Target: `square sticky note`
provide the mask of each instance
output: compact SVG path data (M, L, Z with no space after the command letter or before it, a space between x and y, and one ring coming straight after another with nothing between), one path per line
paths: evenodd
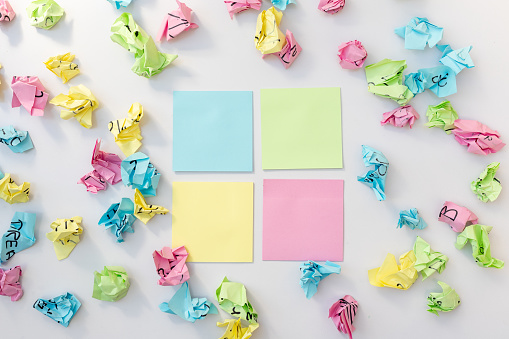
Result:
M253 258L253 182L173 182L172 229L172 247L185 246L189 254L187 261L194 262L252 262Z
M173 171L253 171L253 113L252 92L248 91L174 91L173 99Z
M300 89L261 89L262 169L294 169L317 168L343 168L342 157L341 104L340 88L304 88Z
M263 190L263 260L294 260L343 261L343 180L291 180L285 179L281 180L265 179Z

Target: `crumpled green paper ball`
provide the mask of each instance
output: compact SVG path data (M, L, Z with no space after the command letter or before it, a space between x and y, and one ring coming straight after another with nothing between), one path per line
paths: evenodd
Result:
M106 301L117 301L126 296L130 286L127 273L123 267L117 266L105 266L102 272L94 272L94 277L93 298Z
M27 8L27 12L31 25L39 28L48 29L52 28L61 18L64 14L64 9L57 4L54 0L38 0L31 3Z

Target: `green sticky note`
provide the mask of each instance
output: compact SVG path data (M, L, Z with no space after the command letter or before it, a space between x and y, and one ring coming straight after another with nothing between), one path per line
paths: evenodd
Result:
M54 0L37 0L30 3L26 10L29 17L29 20L31 25L39 28L48 29L52 28L61 18L64 14L64 9L57 4Z
M494 162L489 164L476 180L472 181L471 185L471 189L477 196L482 202L495 201L498 197L502 189L502 186L500 182L495 176L500 164L499 162Z
M216 298L221 308L228 313L234 316L245 320L252 324L256 324L257 322L258 314L250 303L247 298L247 292L245 287L242 283L230 282L225 276L222 282L216 291Z
M414 265L415 269L420 272L424 280L430 276L436 271L440 274L445 268L448 261L448 257L440 252L433 251L428 243L421 238L422 237L417 236L414 246L413 250L417 259Z
M365 67L365 72L368 85L368 91L382 97L390 98L395 101L400 105L406 105L414 95L404 83L403 85L403 72L407 67L405 59L397 61L389 59L385 59L377 63L369 65Z
M130 286L127 273L123 267L117 266L105 266L102 272L94 272L93 298L106 301L117 301L126 296Z
M453 108L449 101L444 101L439 104L435 106L429 105L426 114L429 122L424 125L430 127L437 127L443 129L449 135L455 127L453 122L459 118L457 112Z
M503 268L504 262L491 256L491 252L490 243L488 235L493 227L477 224L468 226L457 236L457 240L455 246L458 249L462 249L469 240L472 247L472 254L479 266L484 267L488 267Z
M340 88L294 88L290 89L261 89L262 169L300 169L323 168L343 168L342 156L341 103Z
M459 306L461 301L459 296L456 291L447 284L438 280L438 284L442 287L442 293L431 293L428 297L428 305L429 309L426 311L436 314L438 317L438 311L449 312L453 310Z

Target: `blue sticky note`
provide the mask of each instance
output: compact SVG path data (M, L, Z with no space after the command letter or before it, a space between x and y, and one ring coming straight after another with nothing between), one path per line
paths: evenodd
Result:
M36 241L34 233L36 218L36 214L32 213L16 212L15 213L11 221L10 227L2 237L0 251L0 264L4 263L11 258L14 254L32 246Z
M386 197L385 192L385 185L387 170L388 172L389 163L386 157L379 151L369 146L362 145L362 150L364 165L367 167L373 166L376 168L374 170L370 170L363 176L358 176L358 181L363 183L368 186L372 188L378 200L381 201L385 200Z
M121 162L121 178L125 186L130 186L134 189L136 188L145 196L155 196L160 177L160 174L151 162L148 156L141 152L136 152Z
M234 171L249 172L253 170L253 104L251 91L175 91L173 97L173 171Z
M126 232L130 233L134 233L132 226L136 218L134 215L134 204L131 199L127 198L122 198L121 203L112 204L110 207L103 215L100 219L98 225L104 225L106 229L110 229L112 233L116 236L117 240L119 243L124 241L122 233Z
M0 142L6 145L15 153L21 153L33 148L32 141L27 131L18 131L11 125L0 129Z
M419 229L423 229L427 227L427 223L420 216L416 208L412 208L412 209L400 211L399 221L398 222L398 226L396 227L402 228L404 224L405 225L406 225L413 230L413 229L417 228Z
M471 52L472 46L469 46L458 50L454 50L448 45L437 45L437 47L442 53L442 57L439 62L444 65L449 67L457 74L465 68L473 68L474 64L469 53Z
M443 38L443 28L430 23L427 18L413 17L407 25L399 28L394 29L396 34L405 39L405 49L418 49L423 50L427 43L429 47L433 47Z
M424 89L428 89L434 93L439 97L445 97L457 92L456 81L456 74L449 66L438 66L430 68L419 69L417 73L411 73L406 76L405 80L405 84L412 92L415 95L424 91Z
M71 293L67 293L48 300L44 299L39 299L33 304L33 308L34 308L59 323L67 328L71 320L80 307L81 305L80 301Z
M108 2L109 2L113 5L118 9L121 7L126 7L130 4L132 0L108 0Z
M340 265L327 261L325 265L321 265L313 261L308 261L301 264L300 267L301 272L300 285L304 291L308 300L317 292L318 285L321 280L333 273L338 274L342 271Z
M277 8L282 11L286 9L287 5L292 4L296 4L295 0L271 0L273 6Z
M205 298L191 298L188 283L185 281L169 302L160 304L159 306L160 310L166 313L177 315L186 320L193 323L199 319L203 319L208 314L217 314L218 312L216 306Z

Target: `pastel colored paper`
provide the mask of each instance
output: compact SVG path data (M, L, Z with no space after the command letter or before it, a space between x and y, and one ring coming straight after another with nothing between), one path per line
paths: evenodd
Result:
M386 197L385 192L385 185L386 177L389 166L389 162L383 153L371 147L366 145L362 145L363 162L366 167L375 166L374 170L370 170L363 176L358 176L357 180L372 188L378 200L381 201L385 200Z
M129 156L136 152L141 146L143 137L141 136L141 132L139 124L143 116L143 106L139 103L135 103L131 105L128 114L128 118L110 121L108 127L110 131L114 136L115 142L123 152L125 156Z
M3 21L9 22L13 20L14 19L16 15L9 2L10 1L4 0L0 0L0 22Z
M46 234L46 237L53 242L54 249L58 260L64 259L68 257L80 240L80 236L84 229L81 227L82 217L77 216L71 219L58 219L50 225L52 231Z
M457 205L449 201L446 201L439 214L438 220L446 223L452 228L454 232L460 233L464 230L466 226L478 223L478 217L472 212L468 208Z
M429 105L426 114L429 122L424 124L430 128L433 127L437 127L443 129L447 134L451 134L455 127L454 122L459 118L457 113L454 109L449 101L444 101L435 106Z
M251 324L247 327L242 327L241 319L239 318L237 319L228 319L223 322L218 322L215 324L219 327L227 327L224 333L219 339L250 339L253 333L259 326L258 324Z
M58 77L61 78L63 83L68 82L72 78L79 74L80 72L78 65L72 62L76 56L70 53L65 54L51 57L46 61L44 63L48 69Z
M454 134L456 141L462 145L468 146L468 152L476 154L485 155L500 151L505 145L500 139L500 134L496 131L492 130L484 124L474 120L465 120L459 119L453 122L455 129L451 132Z
M367 52L361 42L356 40L352 40L341 44L338 48L338 54L340 66L344 69L355 69L362 68L367 57Z
M255 38L254 37L255 47L263 54L272 54L281 51L286 42L285 36L279 28L283 13L278 11L273 7L263 11L259 14L257 20Z
M92 128L92 113L98 106L98 101L89 89L83 85L70 87L68 95L60 94L51 100L50 103L64 108L60 113L60 117L65 120L67 120L73 117L79 122L81 126L88 128Z
M252 262L253 258L253 182L173 182L172 233L172 248L185 245L189 253L188 262Z
M98 193L98 192L106 189L107 187L106 181L104 179L96 170L92 170L94 171L89 172L79 179L77 183L85 185L88 192L90 192L94 194Z
M100 150L101 140L97 138L94 148L91 161L92 166L97 173L99 173L104 180L113 185L121 181L121 171L120 166L122 161L119 156L113 153L104 152Z
M427 227L427 223L420 216L416 208L412 208L412 209L400 211L399 219L397 228L401 228L405 225L409 227L409 228L413 230L417 228L418 229L423 229Z
M476 180L472 181L471 186L471 190L477 195L478 199L483 202L494 201L498 198L502 189L502 186L500 182L495 176L498 169L501 164L497 162L493 162L486 167Z
M20 282L20 278L22 274L21 266L16 266L6 270L0 268L0 295L7 296L11 297L11 301L17 301L22 297L23 293L22 287Z
M287 30L285 35L286 39L286 43L283 47L279 52L271 53L276 55L283 64L286 70L290 67L294 61L298 56L302 50L301 46L297 42L294 37L291 31ZM264 58L271 54L262 54L262 58Z
M47 103L49 96L44 87L37 76L14 76L11 83L11 88L13 91L12 108L23 106L30 114L32 116L43 116L45 107Z
M150 205L146 203L145 199L139 190L135 187L134 205L135 203L134 212L134 216L145 224L154 216L157 214L163 214L161 215L168 214L169 210L161 206L154 205L150 204Z
M282 11L286 9L286 7L290 4L296 4L296 1L294 0L271 0L273 6L277 8Z
M416 261L416 257L413 251L409 251L400 256L399 260L401 264L398 266L395 256L392 254L387 254L382 266L368 271L369 281L371 285L379 287L388 287L406 290L413 285L418 276L417 270L415 269L414 265Z
M30 24L35 27L42 28L47 30L53 27L61 18L64 14L64 9L57 4L54 0L37 0L30 3L26 10L28 15Z
M447 256L437 251L433 251L428 243L421 238L418 235L414 244L413 250L416 257L415 268L418 272L420 272L423 278L422 280L426 279L434 273L437 272L441 274L445 268L448 261L449 260Z
M312 261L308 261L301 264L300 267L301 274L300 283L301 288L304 290L307 299L310 299L317 291L318 286L320 281L328 276L333 273L338 274L342 271L340 265L327 261L324 265L319 264Z
M407 25L394 30L396 34L405 39L405 49L417 49L422 50L426 47L426 43L431 48L435 46L443 37L443 28L430 23L427 18L413 17Z
M109 2L117 8L115 9L120 9L120 7L126 7L133 1L131 0L108 0L108 2Z
M248 9L260 10L262 1L260 0L244 0L236 1L228 0L224 0L224 2L227 6L227 9L232 20L234 14L237 14L244 11Z
M444 65L449 67L457 74L465 68L473 68L474 64L469 53L471 52L472 46L469 46L458 50L454 50L448 45L437 45L437 48L443 53L440 62Z
M99 221L98 225L104 225L106 229L110 229L112 233L116 236L116 241L120 243L124 241L123 237L123 233L134 233L132 226L136 218L134 215L134 203L128 198L122 198L121 203L112 204L109 208L103 215Z
M442 293L430 293L427 299L429 309L426 311L436 314L438 317L438 311L445 312L449 312L453 310L459 306L461 302L460 298L456 291L447 284L438 280L437 284L438 283L442 289Z
M249 172L253 170L253 110L252 91L173 91L173 171L230 171Z
M341 92L339 88L291 88L287 89L261 89L261 117L262 169L300 169L323 168L343 168L342 145L341 100ZM301 258L302 261L309 258Z
M17 203L24 203L29 201L30 186L30 182L25 182L21 185L17 185L11 177L11 174L7 173L4 174L0 172L0 198L10 204Z
M351 295L346 295L340 299L331 306L329 310L329 318L331 318L338 331L349 335L349 338L352 339L352 334L355 329L353 323L358 307L358 303Z
M178 0L176 0L179 9L171 12L166 15L157 35L157 41L161 41L165 36L167 41L171 40L181 33L185 31L199 27L196 23L192 22L191 15L192 17L192 10L183 3Z
M235 317L248 321L251 324L257 324L258 320L258 314L248 300L247 295L247 290L243 284L235 282L230 282L225 276L220 285L216 291L216 299L218 302L221 309Z
M13 257L17 253L32 246L35 242L35 230L36 214L32 213L16 212L15 213L11 221L9 229L3 234L0 247L0 264L3 264Z
M382 126L388 124L390 124L396 127L403 127L408 124L411 129L416 119L417 121L420 117L419 115L412 106L406 105L395 109L392 111L384 113L381 123Z
M78 310L81 306L80 301L71 293L67 292L67 293L48 300L44 299L39 299L33 304L33 308L54 320L65 327L67 327L74 316Z
M205 318L206 314L217 314L218 312L216 306L205 298L192 298L189 289L188 282L185 282L175 294L168 303L164 302L159 305L160 310L166 313L178 315L178 316L187 321L194 323L196 320Z
M450 67L446 66L438 66L430 68L419 69L417 73L411 73L405 76L405 84L415 96L416 95L422 92L426 89L428 89L438 97L445 97L453 94L457 92L456 81L456 75Z
M189 272L186 263L188 256L187 250L182 246L174 249L167 247L163 247L162 250L153 252L153 258L156 269L159 276L158 285L165 286L173 286L181 284L189 279Z
M24 152L33 148L33 144L28 131L18 131L11 125L5 127L0 129L0 144L4 144L9 147L9 149L15 153L20 153Z
M365 67L366 78L368 85L368 91L376 95L394 100L400 105L406 105L414 95L407 86L407 83L403 84L403 72L407 66L405 60L396 61L389 59L385 59L377 63L369 65Z
M141 152L137 152L122 161L121 166L121 175L123 184L128 187L132 187L134 189L138 189L143 195L150 196L155 196L161 175L150 161L148 156Z
M492 267L500 269L504 267L504 261L492 257L491 253L490 242L488 235L494 227L477 224L474 225L467 226L464 231L458 234L455 246L458 249L462 249L469 241L472 247L472 255L479 267Z
M94 272L94 284L92 297L96 299L107 301L117 301L125 297L130 287L129 279L127 273L123 267L117 266L104 266L103 272Z
M343 261L343 180L319 180L265 179L263 190L263 239L262 256L263 260L288 260Z
M345 5L345 0L320 0L318 5L318 9L326 13L330 14L334 14L342 10Z

